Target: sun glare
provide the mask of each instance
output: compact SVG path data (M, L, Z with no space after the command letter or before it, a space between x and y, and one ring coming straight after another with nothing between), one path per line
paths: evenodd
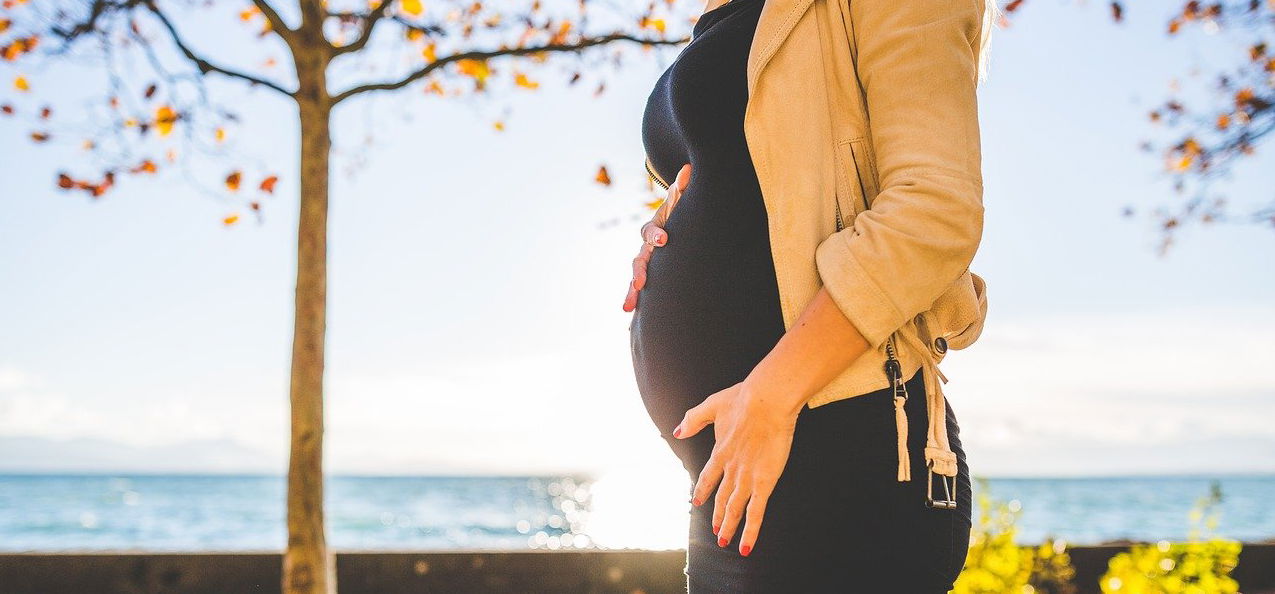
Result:
M665 465L631 466L600 476L591 487L591 511L585 531L600 548L630 548L664 550L686 548L690 505L687 500L690 487L689 479L684 470L675 463Z

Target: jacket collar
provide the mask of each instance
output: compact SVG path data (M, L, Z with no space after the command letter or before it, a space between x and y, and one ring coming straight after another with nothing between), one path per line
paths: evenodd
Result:
M747 87L749 96L752 96L758 79L762 70L794 27L804 12L812 4L814 0L765 0L751 45L747 65Z

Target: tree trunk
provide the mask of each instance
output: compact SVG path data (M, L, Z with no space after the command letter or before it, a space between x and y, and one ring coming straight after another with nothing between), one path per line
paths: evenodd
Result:
M298 229L294 332L290 382L291 438L287 488L287 514L288 538L283 567L283 593L288 594L336 594L335 562L326 544L324 513L323 454L324 419L323 408L323 382L325 351L327 262L327 225L329 190L330 106L325 79L326 57L316 52L310 55L299 53L295 56L299 81L297 99L300 124L300 206Z

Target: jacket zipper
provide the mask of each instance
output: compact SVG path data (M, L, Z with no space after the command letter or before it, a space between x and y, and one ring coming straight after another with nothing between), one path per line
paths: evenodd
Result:
M893 390L896 396L901 396L906 399L908 395L905 384L903 380L901 364L895 354L895 337L892 333L886 342L885 349L888 357L883 367L886 375L892 384Z
M644 165L650 177L662 188L666 190L669 188L669 184L663 181L660 177L654 170L648 158L644 161Z

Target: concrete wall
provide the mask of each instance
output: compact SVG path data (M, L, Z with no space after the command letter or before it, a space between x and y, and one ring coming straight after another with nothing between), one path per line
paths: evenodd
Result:
M581 593L652 594L684 592L685 551L481 551L341 553L337 555L338 586L341 594L386 594L438 592L451 594L486 593ZM279 593L281 556L273 553L180 554L110 553L102 554L0 554L0 594L196 594ZM1275 544L1246 544L1235 573L1244 594L1275 594ZM1070 547L1081 594L1098 593L1097 582L1111 556L1126 549L1121 546Z

